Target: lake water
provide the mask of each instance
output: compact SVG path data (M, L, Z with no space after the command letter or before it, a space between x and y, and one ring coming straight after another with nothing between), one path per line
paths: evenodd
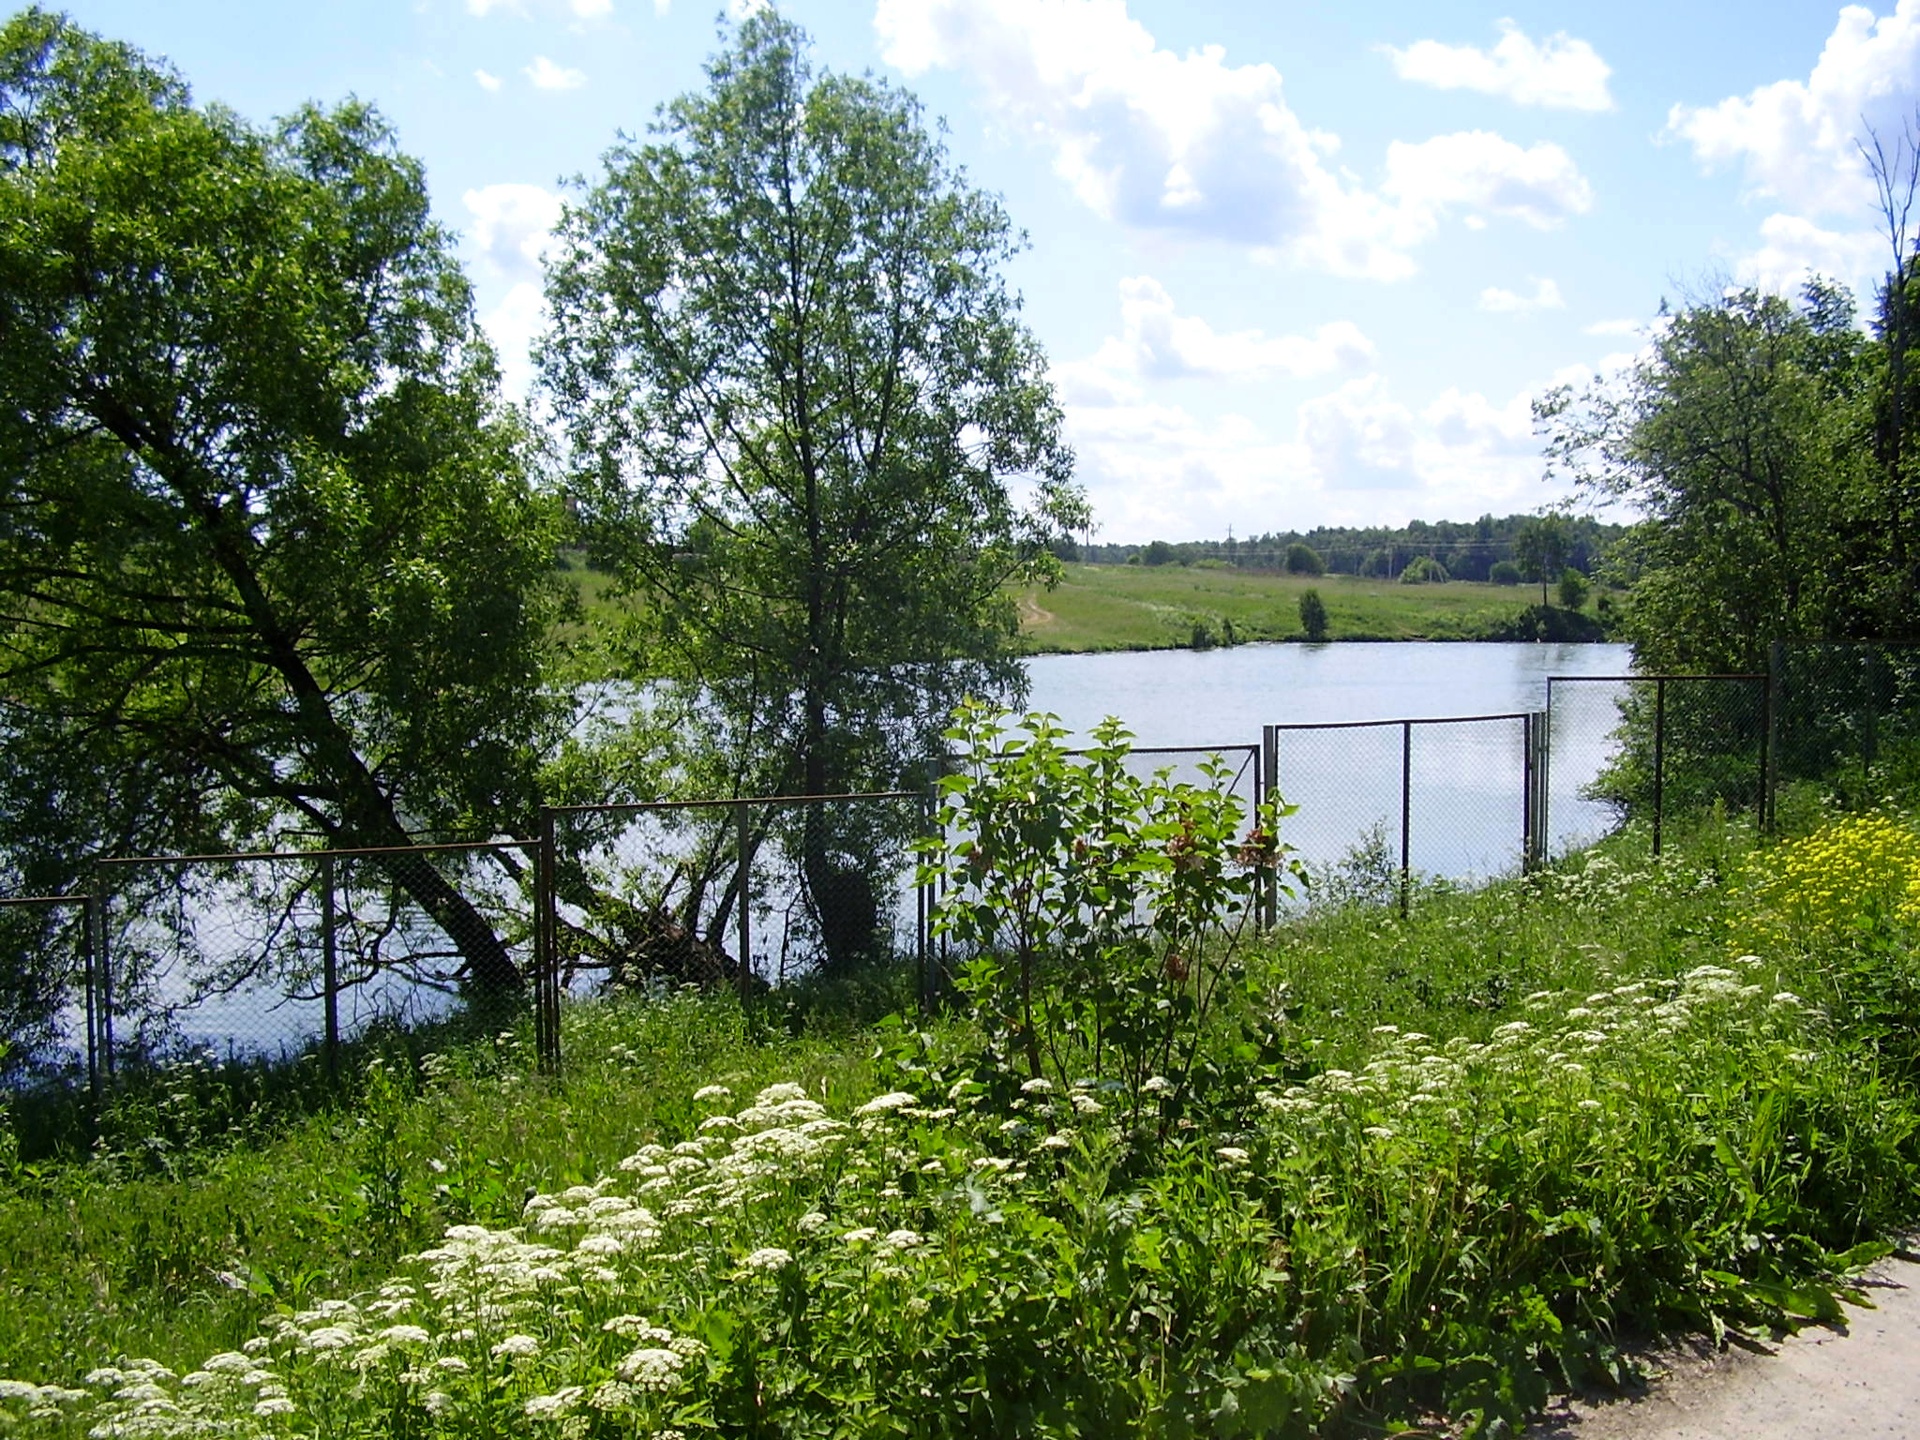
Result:
M1628 646L1406 642L1374 644L1258 644L1224 649L1036 657L1028 663L1031 709L1051 711L1078 735L1109 714L1134 731L1136 746L1259 745L1264 724L1294 725L1509 714L1546 709L1549 676L1612 676L1632 670ZM1336 864L1383 840L1396 866L1401 842L1403 761L1409 759L1407 825L1410 864L1418 871L1463 881L1508 872L1520 863L1525 749L1520 721L1413 726L1408 757L1401 727L1291 732L1280 735L1277 788L1300 812L1285 823L1284 835L1312 864ZM1592 683L1555 689L1548 808L1549 845L1556 854L1589 843L1612 827L1614 814L1582 793L1612 755L1616 687Z
M1627 647L1509 644L1347 643L1334 645L1263 644L1213 650L1039 657L1028 662L1031 708L1051 711L1081 736L1107 714L1118 716L1135 732L1137 747L1236 746L1237 789L1251 792L1249 760L1265 724L1298 725L1533 712L1546 707L1548 676L1626 674L1632 658ZM1375 879L1397 868L1401 835L1402 761L1409 758L1406 820L1411 865L1420 872L1464 881L1513 871L1521 858L1523 749L1519 722L1413 726L1408 752L1400 726L1286 732L1279 738L1278 790L1300 810L1283 823L1282 836L1311 865L1337 866L1372 847ZM1612 814L1580 794L1612 752L1614 686L1590 684L1556 689L1549 812L1551 845L1558 852L1589 842L1611 827ZM269 1051L317 1032L319 1005L255 990L206 1000L174 1017L179 1037L223 1050ZM446 1007L445 996L354 986L341 997L346 1033L405 998L427 1015ZM211 897L194 929L204 941L256 921L241 900ZM778 916L768 912L755 923L755 966L770 979L781 967ZM914 895L904 887L898 900L899 944L910 950ZM1171 763L1182 776L1195 777L1195 757L1142 757L1143 767ZM757 900L763 910L792 895L770 879ZM158 983L163 999L183 999L178 978Z

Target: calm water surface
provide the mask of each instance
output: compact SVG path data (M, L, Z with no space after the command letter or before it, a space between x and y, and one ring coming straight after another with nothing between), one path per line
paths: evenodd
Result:
M1616 676L1631 671L1629 646L1408 642L1334 645L1260 644L1229 649L1041 657L1029 661L1030 708L1052 712L1079 735L1110 714L1134 731L1136 746L1257 746L1264 726L1480 716L1544 710L1550 676ZM1283 732L1279 738L1277 789L1300 812L1286 822L1285 836L1311 864L1346 863L1370 847L1398 864L1404 821L1409 862L1415 870L1462 881L1509 872L1519 865L1524 815L1524 732L1520 721L1415 726L1407 737L1399 727ZM1555 689L1548 795L1548 842L1556 854L1594 841L1615 823L1612 811L1583 793L1613 752L1616 686L1585 683Z

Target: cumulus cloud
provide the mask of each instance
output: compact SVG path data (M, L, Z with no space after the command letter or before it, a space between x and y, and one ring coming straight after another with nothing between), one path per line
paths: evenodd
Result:
M1591 186L1565 151L1557 145L1542 142L1526 149L1491 132L1473 131L1440 136L1417 144L1394 142L1389 146L1384 191L1397 200L1402 214L1431 231L1442 213L1461 207L1519 219L1537 229L1549 229L1592 208Z
M1610 68L1588 42L1558 32L1537 44L1510 19L1499 21L1501 37L1491 50L1424 39L1404 49L1386 47L1400 78L1443 89L1466 89L1507 98L1520 105L1602 112L1614 106L1607 87Z
M1793 294L1812 276L1823 276L1868 292L1892 264L1886 233L1875 230L1838 231L1826 229L1801 216L1779 213L1768 216L1760 226L1761 248L1735 263L1736 279L1776 293Z
M580 70L563 67L544 55L537 55L531 64L524 68L523 72L535 87L541 90L562 91L582 88L587 82L587 76Z
M502 85L502 80L484 69L476 69L473 73L475 81L484 89L490 92L498 92Z
M505 393L522 399L531 393L533 373L529 351L547 320L540 263L564 208L561 197L535 184L499 183L467 191L461 198L472 219L465 235L476 261L475 272L482 281L505 282L498 302L482 310L479 317L498 354Z
M1590 204L1585 182L1563 150L1548 144L1525 149L1481 132L1392 148L1386 181L1378 192L1333 164L1339 138L1306 125L1287 103L1281 74L1268 63L1229 64L1221 46L1179 53L1163 48L1118 0L878 0L874 22L886 61L912 76L939 66L967 70L1009 127L1052 149L1056 172L1096 213L1134 227L1232 242L1335 274L1397 279L1413 272L1407 250L1429 237L1446 211L1464 205L1547 224Z
M1565 308L1565 302L1555 281L1548 278L1533 277L1533 287L1530 293L1520 293L1498 287L1489 287L1481 291L1477 308L1490 313L1525 314L1543 310Z
M1180 314L1170 293L1156 280L1143 274L1120 283L1121 333L1106 340L1091 359L1069 368L1068 380L1090 395L1132 379L1165 380L1192 378L1255 380L1277 376L1301 378L1362 367L1374 356L1374 344L1349 320L1320 325L1312 335L1270 336L1259 330L1217 331L1205 318Z
M1639 336L1646 327L1646 322L1628 318L1618 318L1594 322L1583 327L1582 333L1592 336L1605 337Z
M486 273L515 281L538 280L541 258L564 209L561 197L537 185L516 183L500 183L466 191L462 201L474 220L466 234Z
M1674 105L1669 115L1666 133L1689 144L1704 167L1741 166L1752 193L1774 198L1803 213L1858 211L1874 205L1873 183L1855 144L1866 126L1888 136L1899 133L1920 94L1920 0L1899 0L1892 14L1880 18L1863 6L1845 6L1807 80L1783 79L1708 106Z
M1142 388L1102 396L1061 390L1080 473L1106 534L1117 539L1200 538L1238 529L1386 522L1527 508L1558 497L1546 493L1531 418L1531 389L1499 402L1478 393L1449 387L1420 407L1402 402L1382 376L1357 376L1301 404L1289 425L1270 426L1235 412L1211 415L1148 398Z

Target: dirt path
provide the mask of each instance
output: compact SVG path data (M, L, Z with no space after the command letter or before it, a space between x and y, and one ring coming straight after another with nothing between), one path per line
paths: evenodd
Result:
M1030 591L1019 598L1018 607L1023 629L1031 630L1040 628L1052 623L1056 618L1054 614L1040 606Z
M1805 1440L1920 1440L1920 1263L1893 1258L1876 1267L1862 1284L1874 1308L1849 1307L1845 1326L1811 1328L1780 1342L1769 1355L1732 1348L1719 1354L1682 1352L1655 1365L1646 1395L1613 1403L1564 1405L1526 1431L1527 1440Z

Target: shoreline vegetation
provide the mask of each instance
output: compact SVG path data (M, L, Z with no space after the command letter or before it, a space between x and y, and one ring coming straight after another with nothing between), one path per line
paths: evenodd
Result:
M1610 595L1577 610L1538 604L1538 586L1462 581L1423 583L1336 574L1309 576L1205 563L1157 566L1067 563L1055 588L1028 587L1019 593L1020 649L1029 655L1210 647L1258 641L1309 641L1299 609L1302 595L1318 593L1326 609L1326 641L1601 641L1609 638Z
M1456 580L1438 584L1410 584L1391 579L1332 574L1311 576L1230 567L1218 561L1189 565L1063 564L1060 582L1051 588L1031 584L1012 592L1020 625L1015 647L1023 656L1211 648L1254 642L1605 642L1618 636L1614 595L1602 589L1580 609L1538 603L1539 587ZM571 636L580 637L618 625L626 606L610 596L610 577L587 566L580 552L563 552L561 565L581 597L581 616L567 627ZM1327 619L1324 641L1312 641L1302 620L1301 597L1311 591L1321 598Z

